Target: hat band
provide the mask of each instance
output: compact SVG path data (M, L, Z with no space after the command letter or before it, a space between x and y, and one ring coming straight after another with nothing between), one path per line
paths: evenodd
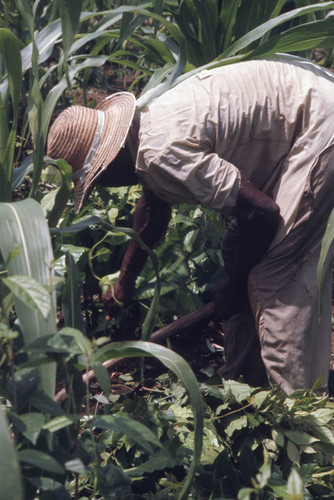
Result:
M98 148L102 137L104 126L105 120L105 116L104 112L100 110L96 110L98 119L96 130L92 143L91 147L85 159L83 167L72 175L72 180L79 180L83 185L85 178L86 174L91 170L91 163Z

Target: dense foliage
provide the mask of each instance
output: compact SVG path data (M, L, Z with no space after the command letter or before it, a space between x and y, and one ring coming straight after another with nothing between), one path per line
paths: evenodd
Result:
M271 0L158 0L145 2L106 0L53 0L0 0L0 249L2 254L0 284L0 470L0 499L105 498L256 498L271 499L334 498L334 404L329 397L317 397L313 391L301 392L286 397L276 389L253 389L241 382L224 382L217 372L217 359L222 356L215 343L193 331L189 347L177 355L180 345L172 339L166 347L147 342L153 330L202 305L211 286L221 279L224 268L219 246L225 224L220 215L204 209L186 206L174 207L167 239L151 255L138 281L133 303L107 324L99 292L115 280L128 238L139 238L130 230L135 203L140 195L140 187L95 190L80 215L75 214L72 201L71 168L62 160L52 161L44 156L46 136L51 121L65 106L78 102L92 106L103 94L126 88L137 94L139 106L200 69L283 51L310 58L329 68L333 63L334 2ZM334 236L332 215L323 247L325 255ZM199 350L200 368L193 359L195 344ZM114 371L118 359L128 358ZM319 281L323 264L319 261Z

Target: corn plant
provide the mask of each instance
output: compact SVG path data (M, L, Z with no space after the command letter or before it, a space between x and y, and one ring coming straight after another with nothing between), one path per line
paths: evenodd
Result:
M15 203L0 203L0 210L1 215L0 230L1 238L0 249L9 275L3 277L2 281L13 294L15 299L15 307L25 346L45 335L56 333L56 307L54 294L46 287L52 287L52 281L54 274L52 266L53 262L53 255L48 228L43 213L39 204L33 200L25 200ZM40 387L49 397L53 397L55 388L55 364L40 368ZM5 301L4 289L2 290L2 305ZM2 321L7 320L5 314ZM3 313L6 308L2 307Z

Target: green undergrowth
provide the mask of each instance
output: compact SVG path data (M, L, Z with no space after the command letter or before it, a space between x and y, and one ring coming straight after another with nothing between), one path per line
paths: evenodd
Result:
M56 358L58 362L58 377L66 382L58 386L57 403L38 390L38 363L24 363L16 372L14 380L18 406L13 408L13 382L9 376L0 391L7 396L7 414L17 442L26 499L137 499L179 499L194 455L194 429L196 424L191 400L193 396L174 372L167 370L150 357L146 361L130 360L110 370L110 375L100 366L94 365L104 354L113 352L115 358L122 343L104 344L105 339L91 343L78 332L68 328L57 334L29 346L29 353L43 352L43 362ZM239 381L224 381L211 366L197 374L204 413L202 453L192 485L185 498L203 499L318 499L333 498L334 486L334 401L327 397L317 397L313 391L299 391L288 397L276 388L267 389L253 388ZM98 381L83 382L79 371L87 361L88 352ZM168 350L157 345L165 357ZM59 397L64 390L64 399Z
M334 420L334 403L326 398L317 398L310 392L298 392L288 398L275 388L270 390L254 389L240 382L222 381L217 375L213 375L200 385L205 412L203 446L200 464L188 498L201 499L276 499L333 498L334 484L334 439L331 430ZM122 498L150 498L154 499L177 498L192 455L193 415L189 408L188 394L172 375L166 372L154 379L154 384L148 388L144 383L139 388L129 374L122 378L129 390L126 394L109 396L96 395L100 412L108 417L101 417L100 425L105 428L96 435L96 443L100 450L100 468L110 477L115 467L122 469L122 475L115 475L113 483L104 484L101 493L107 497L117 489L125 494ZM150 454L144 451L139 442L119 431L110 430L103 423L103 418L113 419L111 416L134 419L149 428L160 440L164 449L156 449ZM89 489L89 476L79 478L81 487Z

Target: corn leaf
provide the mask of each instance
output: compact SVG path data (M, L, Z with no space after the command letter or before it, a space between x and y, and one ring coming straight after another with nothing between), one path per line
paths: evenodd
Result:
M43 285L49 285L53 274L52 267L53 255L48 227L39 204L33 200L29 199L14 203L0 203L0 249L5 261L9 260L13 248L21 247L21 252L8 262L9 275L24 275L38 281ZM56 332L55 309L55 298L52 293L51 300L51 310L45 319L36 309L27 305L16 297L15 306L25 344L29 344L43 336ZM55 363L40 367L42 380L41 387L51 398L54 394L55 378Z
M20 42L9 30L2 28L0 31L0 57L5 65L8 77L8 86L0 85L0 201L9 201L11 197L11 192L12 174L18 116L19 103L22 81L22 75L20 49ZM9 117L9 104L11 104L13 114ZM9 103L8 95L8 91L11 99Z
M23 491L18 462L15 450L14 451L13 442L8 430L8 423L4 413L0 405L0 448L1 452L0 469L1 484L0 491L0 500L6 500L10 499L15 500L23 500Z
M72 0L69 2L66 0L60 0L60 9L61 19L63 38L63 46L65 59L66 59L74 38L75 33L77 28L80 17L82 6L83 0Z
M254 42L260 39L277 26L296 17L323 9L330 9L334 4L333 2L326 2L295 9L287 13L282 14L258 26L240 38L225 51L221 54L220 58L226 58L236 54L249 46Z
M12 275L7 278L2 278L5 284L19 300L32 309L39 312L45 320L47 318L51 311L51 301L49 292L40 283L40 282L28 276L16 275Z
M253 58L275 53L280 52L298 52L318 47L326 48L330 48L334 46L334 18L330 17L330 18L301 25L290 29L275 37L271 38L266 42L248 54Z

